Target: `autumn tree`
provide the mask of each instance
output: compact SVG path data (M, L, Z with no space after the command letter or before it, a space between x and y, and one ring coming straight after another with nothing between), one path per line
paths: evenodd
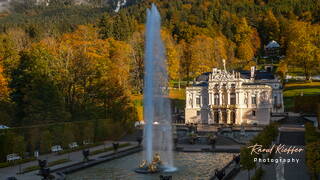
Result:
M51 147L53 146L53 139L52 135L49 130L46 130L42 132L40 136L40 150L39 148L40 153L47 153L51 151Z
M3 68L0 64L0 124L10 125L11 121L14 118L12 117L13 111L13 105L9 97L10 89L8 86L8 81L4 74Z
M243 41L245 42L241 42L237 50L237 54L238 58L242 60L243 63L247 63L251 61L253 59L254 55L254 53L251 43L249 42Z
M128 40L135 31L137 27L137 23L134 17L129 15L128 12L122 11L113 16L108 15L110 14L104 14L100 20L99 25L101 37L105 39L108 38L113 38L117 40Z
M244 64L244 65L249 63L254 64L253 60L254 56L258 49L260 45L260 41L258 36L256 30L252 28L248 25L247 21L245 18L241 18L237 25L236 33L234 39L237 45L238 45L237 54L236 54L239 59L240 59L242 64Z
M8 82L4 74L4 71L2 66L0 64L0 102L8 101L9 99L8 100L9 96L9 91Z
M129 40L129 44L130 44L133 50L131 52L132 65L131 66L131 73L130 71L131 76L130 81L132 89L133 87L133 92L140 93L142 92L143 88L144 68L144 30L141 26L138 31L134 32L131 39Z
M254 161L255 154L251 154L251 152L249 148L247 147L243 147L242 149L241 147L240 154L240 161L241 167L242 169L247 170L248 176L248 180L250 180L250 170L251 170L256 167L256 165Z
M261 23L261 29L260 33L262 34L262 38L264 43L265 44L272 40L278 41L279 42L280 27L279 22L271 10L269 10Z
M320 31L318 31L308 23L303 22L293 21L290 26L290 33L288 38L289 40L286 60L287 58L288 65L290 65L303 68L304 75L306 80L311 80L311 76L319 69L320 58L319 54L320 50L319 45L319 39Z
M176 80L180 79L180 64L181 52L178 45L175 42L169 32L162 30L164 31L161 31L162 38L164 42L166 55L167 64L169 79L172 80Z
M19 156L24 157L24 154L26 150L26 144L25 140L23 136L16 135L13 140L13 146L12 148L14 153L17 153Z
M279 65L277 69L277 73L281 78L283 81L286 77L286 75L288 71L288 66L286 61L280 61Z
M64 34L59 41L50 39L46 39L40 42L40 46L46 49L52 56L50 63L51 78L55 81L57 86L63 97L67 109L71 114L73 119L86 118L90 119L102 115L105 117L107 108L110 113L116 98L123 98L128 95L130 88L129 80L130 74L132 49L130 45L124 42L115 40L113 38L103 39L99 38L98 30L91 26L79 26L76 32Z
M222 52L224 48L222 43L221 42L218 38L216 39L215 40L209 37L202 35L198 35L200 36L195 36L195 37L190 45L191 55L191 62L192 76L195 77L205 72L207 72L211 71L213 67L217 67L219 63L219 61L222 61L222 58L226 58L225 52Z
M314 180L318 179L320 171L320 141L316 141L314 142L308 143L306 147L306 163L309 170L311 174L311 179L315 179Z
M187 83L188 85L191 78L192 66L192 60L191 49L190 44L183 40L179 42L179 45L181 53L181 67L182 77L184 77L187 81Z
M16 43L15 44L14 39L11 39L10 36L4 34L0 34L0 65L1 65L3 69L2 69L6 78L11 78L12 72L13 74L14 69L16 69L19 63L19 58L20 58Z

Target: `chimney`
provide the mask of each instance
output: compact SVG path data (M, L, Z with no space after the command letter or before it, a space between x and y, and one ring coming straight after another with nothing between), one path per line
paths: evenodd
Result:
M254 80L255 74L255 66L251 66L251 74L250 79L253 80Z

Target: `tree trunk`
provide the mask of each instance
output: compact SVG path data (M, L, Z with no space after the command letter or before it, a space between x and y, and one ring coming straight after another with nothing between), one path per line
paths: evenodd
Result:
M107 119L107 102L105 101L107 101L105 97L104 100L104 106L103 104L104 108L104 111L105 119Z
M304 72L306 81L310 81L310 74L308 70L306 62L304 64Z

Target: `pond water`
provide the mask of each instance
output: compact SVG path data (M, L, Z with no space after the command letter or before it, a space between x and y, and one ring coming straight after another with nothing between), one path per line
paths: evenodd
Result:
M245 132L237 131L225 131L221 132L222 135L232 138L238 141L238 142L247 143L261 132L262 131L243 131Z
M221 169L229 162L232 160L234 154L230 153L194 153L174 152L174 165L179 169L175 172L171 173L143 174L138 174L134 172L134 169L138 167L139 163L141 162L142 152L130 155L111 161L88 168L68 175L66 180L159 180L159 175L172 175L172 180L207 180L214 174L214 170L217 168Z

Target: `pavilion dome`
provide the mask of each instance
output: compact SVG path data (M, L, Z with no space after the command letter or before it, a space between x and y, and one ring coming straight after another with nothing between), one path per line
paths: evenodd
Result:
M9 127L4 125L0 125L0 129L8 129Z
M271 41L267 44L265 48L269 48L267 49L272 48L280 48L279 42L278 44L277 42L273 40Z

